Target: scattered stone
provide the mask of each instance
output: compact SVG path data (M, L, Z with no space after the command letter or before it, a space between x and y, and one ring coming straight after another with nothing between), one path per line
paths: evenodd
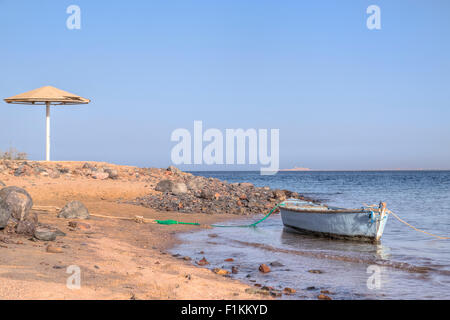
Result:
M160 181L156 184L155 190L165 193L162 195L157 193L150 194L136 199L130 203L147 207L160 211L174 211L188 213L197 213L201 212L209 214L215 214L228 213L240 215L260 214L265 213L281 200L273 197L276 196L281 197L283 196L292 198L292 192L283 190L279 190L274 193L273 190L255 187L251 183L229 184L214 178L209 178L184 174L175 176L171 174L170 180L167 178ZM297 198L301 199L305 198L297 194Z
M324 294L320 294L316 297L320 300L332 300L332 298Z
M2 181L0 179L0 187L4 187L7 185Z
M169 166L166 170L173 173L174 174L181 174L182 172L182 171L174 166Z
M61 253L64 251L60 248L52 245L48 245L46 249L47 252L52 253Z
M242 182L244 183L239 183L239 186L245 188L252 188L255 186L251 183L250 183Z
M70 221L68 224L70 228L75 229L83 230L87 230L91 228L91 226L87 223L76 221Z
M118 179L119 175L117 170L108 168L106 168L105 167L104 172L108 174L108 178L113 179Z
M287 287L283 289L283 293L288 295L295 294L296 292L296 290L292 288Z
M282 292L278 290L271 290L269 291L271 296L276 297L280 297L282 296Z
M277 261L274 261L270 263L270 266L275 267L282 267L285 265Z
M238 274L239 270L237 266L232 266L231 269L232 274Z
M203 189L200 194L200 198L208 200L212 200L215 199L215 194L211 190Z
M313 270L308 270L309 273L318 274L322 274L323 272L323 271L315 269L311 269Z
M269 290L267 291L275 290L273 287L269 286L262 286L262 290Z
M188 256L185 256L184 255L183 260L187 261L191 261L192 259L192 258Z
M84 204L79 201L75 200L76 201L71 201L66 204L60 211L57 216L60 218L73 219L71 218L81 219L85 219L89 218L89 213L87 209L84 205Z
M305 289L309 291L316 290L316 287L312 286L310 286Z
M37 227L34 232L34 237L39 240L46 241L54 241L59 234L58 230L53 230L49 228L43 227Z
M216 268L215 269L214 267L213 272L219 275L228 275L230 272L224 269Z
M267 273L271 271L269 266L268 266L265 264L261 264L259 267L259 271L263 273Z
M36 223L35 223L32 221L19 221L16 227L16 233L21 234L27 235L29 236L33 236L35 232L36 228Z
M235 260L232 258L228 258L223 261L227 262L232 262Z
M208 265L209 263L204 256L202 259L196 262L196 264L201 266Z
M321 290L320 293L325 294L334 294L328 290Z
M92 178L100 180L104 180L109 178L109 174L106 172L94 172L96 173L92 174Z
M266 295L266 296L270 295L270 292L268 291L255 288L248 288L244 290L246 291L245 292L249 294L257 294Z

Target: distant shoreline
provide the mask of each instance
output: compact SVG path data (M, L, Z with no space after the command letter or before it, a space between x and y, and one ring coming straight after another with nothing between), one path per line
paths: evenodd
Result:
M304 173L311 172L429 172L446 171L450 171L450 169L318 169L300 170L284 169L280 169L279 172L300 172ZM206 172L213 172L217 173L224 172L252 172L259 173L259 170L191 170L183 169L184 172L194 173L199 172L205 173Z

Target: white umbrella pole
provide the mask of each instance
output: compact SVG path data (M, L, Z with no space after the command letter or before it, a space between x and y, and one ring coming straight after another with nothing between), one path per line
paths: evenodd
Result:
M50 161L50 102L47 102L46 105L46 161Z

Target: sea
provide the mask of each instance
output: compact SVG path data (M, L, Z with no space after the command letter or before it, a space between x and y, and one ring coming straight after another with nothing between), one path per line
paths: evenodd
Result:
M441 240L413 229L389 215L384 235L378 244L344 240L332 240L293 232L284 228L279 214L273 215L255 228L215 228L181 234L182 243L172 249L173 253L192 257L194 261L205 257L210 263L209 268L223 268L229 270L235 265L239 272L229 276L251 285L266 286L281 290L287 287L295 289L297 293L283 296L279 299L316 299L322 292L334 299L450 299L450 240ZM257 186L291 190L318 200L328 205L359 208L364 204L377 204L381 201L387 202L387 207L411 225L427 232L442 236L450 237L450 171L314 171L280 172L272 176L264 176L257 172L207 172L192 172L197 175L216 178L229 182L250 182ZM267 212L261 212L260 216L250 216L228 222L229 225L250 223L261 218ZM268 273L258 272L258 265L266 263L272 270ZM223 261L231 257L233 262Z

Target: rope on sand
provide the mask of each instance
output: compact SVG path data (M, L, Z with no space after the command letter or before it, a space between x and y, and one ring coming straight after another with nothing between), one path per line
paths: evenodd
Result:
M185 222L173 220L166 220L148 219L141 216L127 217L111 216L95 214L90 213L90 216L98 217L102 218L113 219L127 220L134 221L138 223L150 223L166 225L173 225L177 224L202 226L200 223L192 222ZM243 225L218 225L214 224L208 225L203 225L209 227L228 227L226 228L235 227L240 227L238 228L247 227L254 227L265 220L279 207L285 205L284 202L275 205L270 211L270 212L261 219L251 224ZM40 211L57 211L61 210L61 208L54 206L33 206L33 209Z
M134 221L138 223L157 223L155 219L151 219L145 218L143 216L125 217L115 216L111 216L96 214L92 214L91 212L90 216L98 217L102 218L115 219L125 220ZM39 211L59 211L62 209L61 208L54 206L33 206L32 210L33 209Z

